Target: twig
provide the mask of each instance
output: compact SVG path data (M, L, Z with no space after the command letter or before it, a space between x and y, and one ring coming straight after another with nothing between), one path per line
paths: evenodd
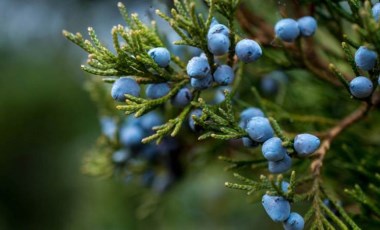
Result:
M326 137L322 142L319 148L316 152L315 155L317 156L313 161L311 165L311 169L312 173L316 176L320 175L320 171L323 164L323 161L325 156L330 148L332 142L340 133L351 125L363 118L371 108L373 106L369 103L365 102L363 102L363 104L356 110L350 114L335 126L328 131Z

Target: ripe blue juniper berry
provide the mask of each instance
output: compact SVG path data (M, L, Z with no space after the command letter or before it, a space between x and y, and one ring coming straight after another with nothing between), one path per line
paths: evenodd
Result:
M367 70L366 71L373 69L375 67L377 59L377 55L376 52L373 51L364 46L362 46L356 51L355 56L355 62L358 67L363 70Z
M350 83L349 88L350 86L350 91L353 96L360 99L370 96L373 90L373 84L368 78L361 76L357 76L359 77L355 77Z
M257 60L262 56L262 52L261 48L257 42L253 40L249 39L244 39L240 41L239 41L236 46L235 48L236 54L239 59L240 60L246 63L252 62Z
M324 199L335 200L326 189L334 190L333 186L325 186L321 171L323 167L329 175L336 166L330 167L325 157L329 151L345 152L331 143L350 126L360 121L379 104L380 96L374 82L380 83L377 55L380 50L380 36L375 36L378 30L379 4L349 2L350 11L344 10L337 2L328 0L316 4L311 1L299 1L295 6L297 10L282 9L281 15L286 16L274 25L254 12L244 4L256 4L235 0L205 0L209 12L197 11L194 0L184 1L175 1L171 17L157 9L157 14L169 23L181 38L173 44L198 48L201 55L188 58L179 58L164 45L166 41L158 35L155 21L150 27L140 21L137 14L129 15L123 3L117 4L128 27L119 25L111 29L115 53L106 48L97 37L93 29L89 28L90 40L85 40L82 35L64 31L65 36L89 53L87 64L81 68L91 74L104 76L104 83L112 83L111 96L118 103L110 102L109 88L94 81L91 91L99 107L103 133L96 147L99 153L91 156L94 162L104 162L100 166L93 168L95 164L88 163L85 172L95 175L111 175L116 172L129 179L135 177L144 185L159 193L170 187L184 172L179 156L190 152L189 146L181 146L182 142L188 142L189 136L183 125L187 123L200 141L209 138L222 140L209 145L224 143L231 152L249 153L250 160L242 160L221 156L221 160L231 164L231 169L242 169L253 177L263 174L256 180L235 173L234 176L245 184L226 183L227 187L261 194L264 209L273 221L282 223L284 229L303 229L309 223L320 229L331 226L339 226L343 229L360 229L343 207L336 207L337 213L327 211ZM376 204L380 204L365 194L359 186L346 192L360 203L367 204L369 199L374 205L365 206L374 213L375 218L360 217L366 223L380 217ZM323 109L331 110L331 104L340 88L345 89L357 100L352 100L346 93L347 101L339 101L339 106L348 109L335 108L332 118L325 116ZM357 167L357 162L373 162L364 160L369 154L355 155L355 160L345 158L345 154L339 154L347 170ZM310 204L309 212L302 215L291 211L291 203L302 202ZM261 90L265 95L277 94L276 101L262 97L256 88L260 76L264 75ZM341 33L342 20L355 24L347 35ZM326 37L326 41L318 41L313 36L319 27L324 28L319 32ZM353 103L362 103L356 110L340 119L341 115L351 109ZM343 53L339 53L330 44L342 43ZM285 75L279 69L290 73L286 80L277 79L274 75ZM329 93L328 100L321 100L317 94L321 91ZM194 138L191 149L203 144ZM368 163L359 167L375 169ZM278 93L281 87L286 87L285 93ZM140 94L141 88L145 89L145 94ZM289 182L283 181L284 177L289 177ZM339 63L339 69L332 61ZM229 88L219 89L227 84ZM220 24L215 15L220 16ZM261 153L256 148L261 145ZM124 111L128 117L118 111ZM345 59L340 58L344 52ZM158 173L157 168L164 169Z
M228 85L232 83L234 79L234 72L232 68L230 66L226 65L221 65L216 68L216 69L213 76L215 82L221 85Z
M186 70L190 78L194 78L199 79L206 78L210 73L210 67L207 59L202 57L194 57L188 62Z
M152 48L152 49L148 51L149 56L156 62L158 66L162 67L166 67L169 65L171 57L169 51L165 48L159 47L157 48Z
M301 35L307 37L313 36L317 29L317 22L313 17L309 16L305 16L297 20L298 25L300 32Z
M147 85L146 90L146 95L148 98L155 99L160 98L166 95L170 92L170 88L168 84L166 83L160 83L158 84L151 84Z
M126 95L127 94L138 97L140 93L140 87L137 83L133 78L126 77L122 77L115 81L114 85L113 83L111 94L113 98L117 101L122 102L126 100L125 94Z
M282 19L276 23L275 28L275 32L277 37L286 42L293 42L300 34L300 29L298 23L294 19L288 18L284 18L286 19Z

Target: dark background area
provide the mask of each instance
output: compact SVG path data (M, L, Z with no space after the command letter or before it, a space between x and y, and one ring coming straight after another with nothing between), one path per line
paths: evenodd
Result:
M187 176L178 186L163 197L160 203L156 205L155 213L144 219L139 218L140 204L147 199L140 195L140 190L132 184L126 185L118 180L93 178L83 175L80 170L82 159L86 150L92 146L100 132L95 106L83 86L85 78L90 77L80 70L79 66L87 57L80 49L66 40L61 34L62 29L85 34L88 26L93 26L102 40L107 43L111 37L109 33L113 25L123 23L116 6L117 1L70 0L66 1L36 0L1 0L0 6L0 229L153 229L192 229L253 229L250 225L264 218L268 219L259 204L250 205L243 194L225 189L223 185L228 176L220 173L224 165L220 163L197 171ZM130 11L138 11L144 17L148 16L157 8L165 7L165 1L124 1ZM273 227L265 225L268 229Z

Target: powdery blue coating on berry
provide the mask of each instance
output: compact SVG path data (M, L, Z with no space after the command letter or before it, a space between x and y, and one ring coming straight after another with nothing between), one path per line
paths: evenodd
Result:
M249 39L243 39L236 44L235 50L236 54L239 59L240 60L246 63L249 63L258 60L262 55L262 50L260 46L256 41Z
M305 133L306 134L300 134L295 137L294 142L294 148L299 156L308 156L308 155L313 153L319 148L320 144L320 139L317 137L313 135Z
M221 85L228 85L232 83L234 79L234 72L232 68L230 66L226 65L222 65L218 66L214 73L213 78L214 76L214 81Z
M207 59L207 58L206 54L202 52L199 56L201 58Z
M291 213L290 213L289 217L285 222L284 220L283 226L285 230L303 230L304 228L304 220L302 216L297 213L293 212Z
M123 146L127 147L134 146L141 144L141 141L144 137L144 130L141 128L137 126L133 125L128 125L123 127L122 127L120 131L120 142L121 142Z
M191 91L187 88L183 88L178 91L178 92L171 100L172 105L176 107L184 107L190 103L193 97Z
M272 128L268 119L267 118L259 117L253 117L248 121L246 130L251 139L255 141L260 143L264 142L270 138L274 136L274 132Z
M376 22L378 22L380 14L380 3L376 3L372 8L372 14Z
M146 131L151 131L154 126L162 125L164 121L162 117L159 113L153 111L153 112L148 113L142 116L140 122L140 126Z
M116 120L111 117L102 117L100 120L101 128L102 132L107 138L112 139L114 138L117 130Z
M194 57L188 62L187 67L187 74L188 74L190 78L194 78L199 79L205 78L209 75L210 71L210 67L207 59L200 57Z
M130 156L130 152L128 150L122 149L117 151L112 154L112 161L117 164L120 164L126 162L127 160Z
M380 85L380 75L378 78L378 85Z
M196 109L194 110L190 113L189 120L189 127L194 131L196 131L195 122L192 116L195 115L196 117L200 117L202 114L202 110L200 109Z
M308 16L306 16L299 19L297 20L301 35L307 37L314 35L315 32L317 28L317 22L314 17Z
M295 20L288 18L284 19L282 19L277 22L275 26L275 32L276 36L280 38L282 40L288 42L293 42L300 34L300 32L298 24Z
M122 77L122 78L117 79L114 83L111 90L111 94L113 98L117 101L124 102L126 99L125 94L128 94L133 96L138 97L140 93L140 87L136 81L134 79L126 77Z
M268 164L268 169L271 173L276 174L283 173L287 171L291 168L292 164L292 161L290 157L286 154L284 158L282 160L278 161L269 161Z
M211 21L210 28L211 28L216 25L219 24L220 24L214 16Z
M212 26L211 25L209 30L208 32L207 37L209 40L211 36L215 34L222 34L227 37L229 36L230 30L225 25L221 24L216 24Z
M364 46L361 46L356 52L354 57L356 65L361 69L364 70L368 71L374 68L376 64L377 57L377 53L369 49Z
M154 48L148 51L148 55L154 60L157 65L164 68L168 66L170 62L171 56L170 58L170 53L167 49L162 47L157 47L159 48Z
M201 90L209 88L212 85L213 79L211 74L208 75L208 76L202 79L191 78L191 80L190 82L192 87L195 89Z
M150 84L146 87L146 91L145 92L147 97L153 99L161 98L162 97L166 95L170 92L170 88L168 84L166 83L161 83L157 84Z
M264 142L263 146L262 147L262 153L264 157L265 158L270 161L278 161L284 159L284 158L287 153L286 148L285 149L282 145L282 141L281 139L277 137L273 137Z
M359 77L355 77L350 83L349 86L351 94L355 97L361 99L370 96L373 90L373 84L368 78L361 76L357 76Z
M240 113L240 120L247 123L251 118L256 117L264 117L264 114L262 110L258 108L254 107L250 107L244 110Z
M244 147L251 148L258 147L259 145L259 143L254 141L248 137L243 137L242 139L243 145Z
M211 53L218 56L219 55L223 55L227 53L229 49L230 45L230 41L228 37L223 34L212 34L208 39L208 48Z
M124 120L123 124L126 125L135 125L140 126L141 124L141 117L136 118L134 115L130 115Z
M289 218L290 212L290 203L284 197L278 196L272 196L265 194L262 198L262 204L266 212L272 220L276 222L280 222L284 221Z

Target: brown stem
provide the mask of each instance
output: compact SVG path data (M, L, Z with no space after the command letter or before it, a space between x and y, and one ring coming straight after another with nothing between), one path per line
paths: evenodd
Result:
M311 165L311 170L316 177L320 174L321 166L322 168L324 158L330 148L332 142L340 133L351 125L363 118L371 108L371 104L363 102L363 104L356 110L350 114L335 126L328 131L326 137L322 142L319 148L316 152L315 154L316 158L313 161Z

